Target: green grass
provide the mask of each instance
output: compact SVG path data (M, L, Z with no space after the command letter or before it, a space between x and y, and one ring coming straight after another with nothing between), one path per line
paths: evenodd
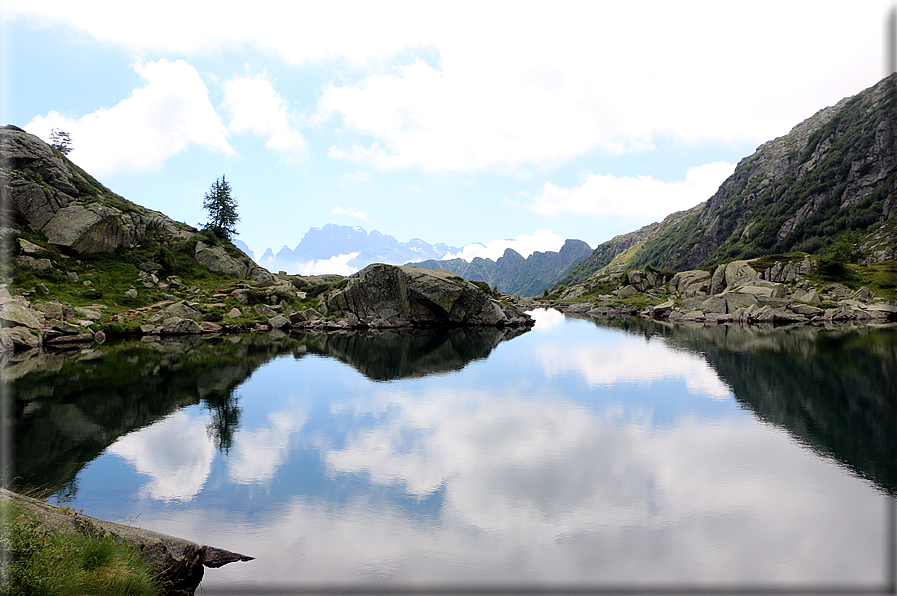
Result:
M113 538L93 535L54 533L41 528L36 520L23 513L20 508L6 504L3 512L8 524L0 539L4 551L8 557L0 582L0 588L5 595L82 594L161 594L153 571L143 560L138 552L126 543L117 544Z

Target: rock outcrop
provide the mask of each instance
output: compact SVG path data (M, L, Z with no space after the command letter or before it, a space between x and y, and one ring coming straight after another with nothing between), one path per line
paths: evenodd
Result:
M815 268L812 260L807 254L802 258L781 259L766 267L761 261L739 260L720 265L711 273L705 270L680 271L669 277L652 270L637 270L594 276L585 282L571 286L558 296L561 310L605 317L626 316L641 316L678 321L794 324L839 321L880 321L897 318L897 304L876 296L866 286L853 290L839 283L816 284L805 277Z
M843 233L850 233L862 260L868 263L896 260L897 254L897 73L870 88L823 109L794 127L788 134L764 143L751 155L741 160L733 173L710 198L691 209L668 216L665 220L603 243L558 285L583 281L596 272L651 266L681 270L703 267L725 260L764 254L784 254L796 251L817 253Z
M530 316L491 297L474 284L452 275L448 272L424 269L416 267L373 264L347 278L346 286L334 292L326 301L328 313L361 326L388 327L415 326L516 326L534 324Z
M127 542L141 553L143 557L156 571L159 582L166 594L193 595L204 574L204 567L217 568L229 563L254 560L250 557L210 546L202 546L194 542L139 528L96 519L71 510L64 511L58 507L0 488L0 500L18 505L29 518L36 519L41 527L48 531L66 534L84 534L100 538L108 536Z
M8 210L3 216L47 237L50 243L81 253L111 252L122 247L129 247L150 230L160 230L175 234L186 232L187 226L177 223L158 212L143 208L116 195L95 181L56 150L37 137L13 126L0 127L0 152L3 156L2 184L3 204Z
M41 139L14 126L0 127L0 194L1 218L44 236L48 243L77 254L111 253L117 250L135 247L149 232L162 233L172 240L190 238L198 233L194 228L173 220L161 213L137 205L110 191ZM267 285L274 283L272 275L236 249L230 255L220 246L209 246L201 242L196 242L195 259L204 267L214 272ZM49 260L26 256L30 268L49 267ZM41 247L20 238L20 251L33 253ZM22 241L36 248L26 248Z
M245 255L235 257L228 254L222 246L210 246L201 241L197 241L195 249L195 258L199 264L213 272L241 279L250 279L262 285L271 285L275 283L275 278L269 271L257 265Z

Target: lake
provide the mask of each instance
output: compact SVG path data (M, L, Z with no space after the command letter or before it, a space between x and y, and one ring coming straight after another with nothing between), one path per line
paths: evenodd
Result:
M420 593L460 590L556 591L829 591L885 593L894 586L897 425L897 326L761 328L683 325L652 321L579 319L540 309L533 329L378 331L324 334L259 333L213 338L117 342L35 358L19 355L5 363L4 375L14 386L16 486L42 486L58 501L97 518L123 522L254 556L256 560L207 571L198 593L380 589Z

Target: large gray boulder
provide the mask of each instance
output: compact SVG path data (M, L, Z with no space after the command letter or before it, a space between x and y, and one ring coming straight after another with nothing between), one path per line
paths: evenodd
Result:
M328 312L340 318L356 318L362 325L383 322L390 325L429 326L513 326L534 324L532 318L515 308L497 301L473 284L462 280L445 271L424 269L416 267L373 264L347 278L347 286L333 293L326 302Z
M711 282L709 272L702 270L690 270L676 273L670 281L668 286L671 293L679 293L685 298L703 294L705 295L709 293Z
M123 224L122 212L117 209L107 207L98 203L73 204L58 210L41 230L51 244L68 247L80 253L92 253L111 252L120 247L127 246L129 241L128 234Z
M271 273L252 262L247 255L242 258L236 258L228 254L222 246L210 246L199 240L196 244L194 256L199 264L213 272L241 279L250 279L262 285L272 285L277 281Z
M33 329L40 329L43 325L43 315L37 311L33 310L28 304L23 301L15 300L6 301L0 305L0 322L5 326L21 326Z

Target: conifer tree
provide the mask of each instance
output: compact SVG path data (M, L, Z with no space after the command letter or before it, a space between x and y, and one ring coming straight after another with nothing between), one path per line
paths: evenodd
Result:
M53 128L52 127L50 137L50 145L60 151L64 155L68 155L72 149L72 142L69 133Z
M236 224L241 219L237 213L237 202L232 194L230 186L223 175L213 183L203 202L203 209L209 212L209 221L205 224L205 229L211 230L217 237L229 240L236 232Z

